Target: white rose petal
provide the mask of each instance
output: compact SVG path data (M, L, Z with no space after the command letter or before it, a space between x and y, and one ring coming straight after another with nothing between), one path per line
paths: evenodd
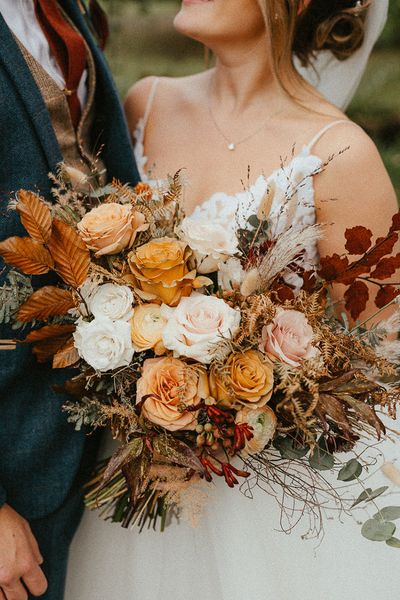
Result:
M230 307L224 300L210 296L194 293L189 298L182 298L176 309L165 305L161 306L161 313L168 320L163 332L163 343L166 348L174 351L175 356L185 356L208 365L214 357L216 344L224 339L231 339L237 333L240 323L240 312Z
M114 321L119 320L127 321L133 316L133 305L134 299L133 294L129 287L118 285L111 283L107 283L98 287L88 300L89 309L93 316L100 318L104 317Z
M104 318L96 318L89 323L82 320L78 323L77 328L73 335L76 347L80 356L92 367L97 370L103 372L125 366L129 365L132 359L134 352L131 340L131 332L130 323L123 321L114 321Z
M234 257L229 259L225 262L220 264L218 272L218 284L224 291L229 291L240 288L245 276L245 272L243 268L239 259Z
M234 227L228 226L223 222L206 218L196 217L187 217L182 222L178 231L178 235L185 241L194 252L198 264L197 269L199 273L205 274L217 271L220 263L228 258L238 253L238 241Z

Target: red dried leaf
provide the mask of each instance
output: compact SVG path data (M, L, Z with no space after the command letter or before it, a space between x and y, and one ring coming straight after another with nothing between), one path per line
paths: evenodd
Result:
M369 293L368 286L364 282L360 281L355 281L346 291L344 295L345 301L346 301L345 306L346 310L350 313L353 319L356 320L365 309L369 298Z
M385 280L390 278L400 267L400 254L392 257L382 258L378 264L374 271L371 272L371 277L375 279L381 280Z
M87 277L90 264L90 254L79 234L69 225L60 220L55 219L53 223L53 231L48 246L54 260L56 270L65 282L75 288L79 287L83 284Z
M304 271L301 275L303 281L302 288L300 289L306 290L304 291L310 292L314 291L316 283L316 280L315 271Z
M392 216L392 225L390 229L390 232L399 232L400 230L400 212L399 212Z
M282 302L293 300L295 296L293 291L289 286L285 285L282 285L277 288L276 292L280 302L284 303Z
M382 308L394 300L400 293L400 289L397 288L391 285L387 285L382 287L377 294L375 299L375 303L378 308Z
M350 285L359 277L364 274L369 272L370 267L360 264L355 264L354 266L350 265L350 266L343 274L338 276L334 282L339 283L346 285Z
M327 281L333 281L347 269L349 265L349 261L347 257L342 257L337 254L332 254L334 255L321 258L320 263L320 268L318 272L321 278Z
M357 227L350 228L345 231L345 236L347 241L345 247L348 252L353 255L362 255L366 253L371 246L372 235L372 231L362 226L355 226Z
M51 256L47 249L40 243L28 237L10 237L0 243L0 254L7 264L18 269L24 273L30 275L39 275L47 273L53 266L53 261Z
M392 233L387 237L382 237L377 239L373 248L369 251L365 257L361 259L362 263L371 267L376 265L383 257L391 254L395 245L398 240L398 233Z
M45 286L33 293L30 297L20 308L17 314L17 319L22 322L28 322L36 319L41 320L45 320L51 316L56 316L65 315L74 305L74 301L71 292L54 286Z
M36 194L30 191L20 190L18 193L18 202L16 208L20 215L21 221L26 230L33 240L43 243L47 243L51 236L52 222L51 213L49 208L41 198Z

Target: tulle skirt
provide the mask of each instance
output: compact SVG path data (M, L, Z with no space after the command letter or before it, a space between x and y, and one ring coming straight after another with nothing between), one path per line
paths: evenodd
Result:
M303 539L301 534L307 529L305 522L288 535L279 531L280 511L275 499L256 489L253 499L246 498L239 490L230 490L221 479L209 489L206 507L197 527L186 521L171 524L164 533L148 530L124 530L118 525L102 521L96 513L86 513L72 546L65 600L291 600L296 597L311 600L373 600L398 597L400 585L399 551L382 543L366 541L361 535L359 522L349 516L326 518L323 540ZM399 446L385 441L383 451L387 459L400 458ZM390 484L380 471L367 482L370 487ZM400 504L399 493L385 503ZM361 512L358 516L364 522L366 514Z

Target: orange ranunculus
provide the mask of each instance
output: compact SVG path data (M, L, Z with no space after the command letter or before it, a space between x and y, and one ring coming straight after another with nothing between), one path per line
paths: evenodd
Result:
M138 232L147 230L149 225L145 221L145 216L140 212L136 210L129 204L105 203L93 209L84 216L77 226L79 232L81 237L89 249L95 252L95 256L116 254L127 248L131 248Z
M190 366L178 359L170 357L148 359L143 363L142 375L137 384L137 403L146 398L143 405L142 414L153 423L161 426L170 431L187 430L193 430L197 424L197 411L190 411L184 410L184 406L194 406L209 395L208 379L205 370L200 367Z
M147 300L156 300L161 301L171 306L177 305L183 296L189 296L195 284L196 270L190 270L188 264L193 252L185 242L172 238L165 237L154 239L131 252L128 258L130 268L136 280L139 293Z
M234 353L230 355L225 364L222 372L216 369L215 367L211 369L210 378L210 383L211 395L218 401L228 407L238 406L242 405L256 407L263 407L270 399L272 394L274 381L273 372L273 367L270 361L259 352L252 349L242 353Z
M166 319L161 315L161 307L157 304L151 303L149 304L143 304L135 308L133 316L131 319L131 334L132 340L135 350L140 352L147 350L154 349L155 353L159 355L166 352L162 342L162 333L166 323Z

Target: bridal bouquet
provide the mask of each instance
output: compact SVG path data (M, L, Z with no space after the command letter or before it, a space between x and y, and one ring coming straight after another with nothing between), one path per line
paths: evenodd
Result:
M215 205L185 217L181 207L182 185L179 172L164 185L139 184L133 189L118 182L96 191L73 170L65 167L54 180L54 203L50 204L32 192L21 190L11 208L17 211L28 236L10 238L0 243L0 254L12 270L0 292L3 303L1 318L19 329L29 328L22 343L30 343L39 362L51 361L54 368L74 367L79 370L61 389L72 396L64 408L77 427L108 428L120 444L112 458L100 465L87 490L86 504L125 526L167 524L201 482L219 479L251 496L256 486L277 497L286 516L307 514L317 523L329 499L342 510L363 503L370 506L387 488L365 488L362 475L372 464L367 451L388 434L379 413L395 417L400 388L398 365L399 343L385 339L400 328L399 312L369 328L357 320L369 301L371 282L376 287L376 312L398 301L399 287L385 282L400 266L400 256L392 253L400 232L400 215L395 215L389 233L373 242L372 232L361 226L346 230L346 254L323 257L316 266L306 261L307 248L321 238L322 226L313 224L280 228L278 222L297 194L297 188L282 190L269 186L260 205L237 206L227 220L227 207ZM377 508L377 513L362 526L363 536L399 547L394 520L400 516L400 507ZM343 285L345 308L355 323L352 327L343 312L341 319L329 296L332 284ZM361 488L357 498L344 497L343 491L354 480ZM271 207L279 193L279 210L272 219Z

